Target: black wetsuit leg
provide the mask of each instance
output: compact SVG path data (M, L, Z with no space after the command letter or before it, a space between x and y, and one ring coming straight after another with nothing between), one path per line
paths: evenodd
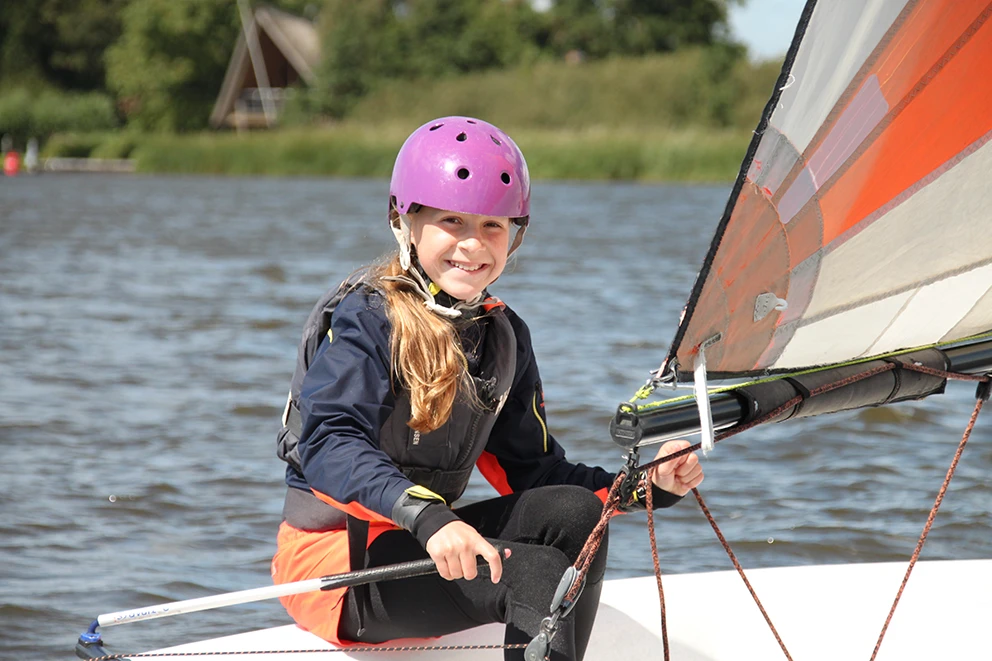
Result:
M435 575L371 584L363 618L364 632L358 637L359 605L354 590L347 593L339 631L342 639L373 643L408 637L434 637L489 623L506 622L506 643L528 643L539 631L541 620L549 614L549 607L563 571L574 562L599 518L603 504L586 488L570 486L550 486L477 503L455 510L460 518L477 529L484 536L511 550L511 557L505 560L502 581L495 586L485 575L471 581L461 580L447 581ZM563 619L551 646L553 661L582 660L596 614L606 565L607 545L606 538L591 566L583 594L569 616ZM428 557L422 546L406 531L391 531L378 536L368 550L370 568ZM523 650L506 650L505 659L522 660Z

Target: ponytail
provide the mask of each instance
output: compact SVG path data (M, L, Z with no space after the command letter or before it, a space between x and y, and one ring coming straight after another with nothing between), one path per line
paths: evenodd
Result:
M424 306L423 299L410 290L408 285L385 278L404 274L397 254L384 264L374 267L370 275L370 282L385 295L387 312L391 325L391 370L399 385L408 391L411 405L411 417L407 425L417 432L426 433L436 430L448 421L460 389L474 402L474 390L457 330L452 322L433 313Z

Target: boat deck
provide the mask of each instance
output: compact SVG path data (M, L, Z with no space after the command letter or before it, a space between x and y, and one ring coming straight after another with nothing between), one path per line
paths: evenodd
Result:
M905 562L816 566L751 570L747 575L795 661L834 661L850 659L869 659L905 571ZM878 654L878 661L991 658L987 625L992 619L992 560L918 562ZM766 661L785 657L739 576L733 571L665 576L664 583L672 661ZM663 659L656 583L652 576L607 581L587 659ZM268 629L168 648L165 652L233 652L210 658L234 660L240 650L314 650L313 654L264 654L265 661L326 661L333 646L292 625ZM502 639L502 625L489 625L431 641L438 645L499 644ZM503 658L500 651L472 651L379 653L378 657L410 659L441 658L454 661ZM368 654L343 651L332 658L370 658Z

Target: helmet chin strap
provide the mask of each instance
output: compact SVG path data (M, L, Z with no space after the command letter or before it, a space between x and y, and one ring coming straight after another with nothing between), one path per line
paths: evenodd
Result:
M411 223L408 215L401 213L394 207L396 218L390 220L390 228L399 246L399 255L400 265L403 270L409 271L411 264L411 247L412 243L411 234Z
M465 311L473 311L483 305L483 296L481 292L468 301L456 300L453 305L447 306L437 303L436 295L443 291L430 280L417 259L412 246L410 220L408 215L397 211L397 218L389 224L399 245L399 262L407 275L387 276L382 279L407 284L424 299L424 305L431 311L441 316L453 319L461 317Z

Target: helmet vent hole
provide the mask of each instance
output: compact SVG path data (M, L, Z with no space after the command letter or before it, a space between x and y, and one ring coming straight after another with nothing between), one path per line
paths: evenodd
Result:
M497 145L501 145L501 143L499 139L498 139L494 136L490 135L491 140Z
M431 127L430 127L429 131L434 131L442 127L443 125L443 123L438 123L440 124L436 124Z
M500 176L501 179L504 184L509 185L511 182L511 178L508 172L503 172Z
M470 177L470 171L466 168L462 167L457 170L456 174L458 178L464 180Z
M464 142L467 138L467 135L464 133L460 133L456 136L456 140L460 142Z
M468 119L465 121L470 124L474 124L478 123L474 120Z

